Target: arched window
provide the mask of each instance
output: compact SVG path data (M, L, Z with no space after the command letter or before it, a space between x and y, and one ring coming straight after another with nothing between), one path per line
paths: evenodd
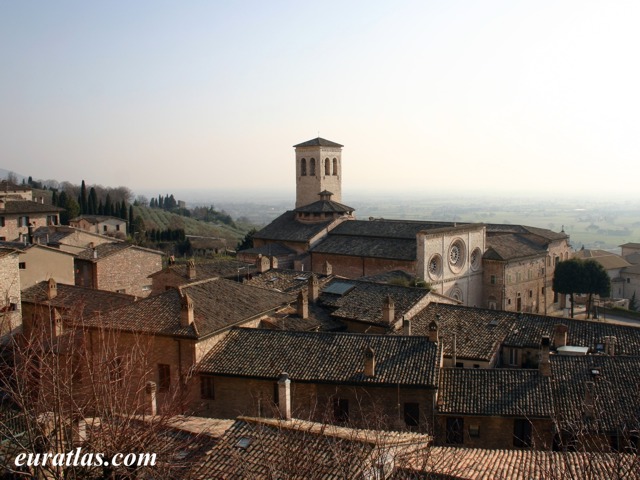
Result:
M336 176L338 175L338 163L336 158L334 158L333 161L333 175Z
M325 175L328 176L331 174L330 169L330 162L329 158L326 158L324 162L325 170Z
M301 174L302 176L306 176L307 174L307 163L305 158L301 159Z
M310 159L309 170L309 175L311 176L315 176L316 174L316 163L314 158L312 158Z

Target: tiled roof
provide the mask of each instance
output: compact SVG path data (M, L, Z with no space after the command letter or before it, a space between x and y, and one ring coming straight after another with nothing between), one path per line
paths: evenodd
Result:
M573 356L551 355L551 361L553 394L559 420L565 425L568 424L575 428L579 428L584 425L592 429L608 432L614 432L618 429L637 429L640 416L640 398L638 392L640 385L640 356L627 357L599 355ZM584 418L584 409L586 382L593 382L594 414L594 418L590 420Z
M577 251L572 255L576 258L587 260L593 260L602 265L607 270L622 268L631 266L632 265L621 256L613 253L602 250L581 249Z
M604 344L604 336L615 336L617 340L616 347L616 355L637 355L640 351L640 328L636 327L594 321L552 317L537 315L512 313L516 318L512 331L508 334L504 342L504 346L539 348L542 336L548 336L553 339L554 325L561 324L568 326L567 339L567 345L587 347L593 352L597 351L598 345Z
M310 250L314 253L321 253L337 255L354 256L363 256L390 259L412 261L416 261L416 242L415 238L411 240L394 238L372 238L352 236L332 235L331 234Z
M438 346L422 337L405 337L381 335L317 332L299 332L239 328L231 330L225 338L215 345L198 366L198 371L210 374L258 378L276 380L282 372L287 372L293 382L321 382L366 385L408 386L436 388L439 357ZM370 347L375 353L375 377L364 376L364 351Z
M80 260L86 260L96 262L117 253L130 248L159 255L164 255L164 253L160 251L140 247L127 243L121 242L123 243L105 243L92 248L88 248L77 255L76 258Z
M242 250L241 253L246 254L251 254L269 256L284 257L293 256L297 255L296 251L284 245L276 243L268 243L270 244L263 245L259 247L255 247L248 249Z
M181 292L186 294L192 299L194 306L194 324L184 327L180 326L181 304L182 300L180 291L171 289L159 295L145 298L131 305L121 308L99 318L92 318L89 323L93 326L107 326L129 331L195 338L204 338L223 329L260 316L264 313L275 310L286 304L291 299L283 294L259 288L243 285L230 280L218 279L189 285L181 288Z
M373 444L346 438L336 437L320 434L305 428L292 429L279 425L271 425L263 422L246 420L237 420L226 432L220 441L194 469L191 478L206 480L214 478L227 479L317 479L338 480L356 478L361 478L367 466L367 460L374 448Z
M640 252L634 252L623 257L626 261L633 265L637 265L640 264Z
M329 312L325 309L314 303L308 303L308 316L305 320L299 316L295 307L291 306L266 319L261 322L261 328L276 330L305 331L345 331L346 327L342 322L330 316Z
M412 334L427 336L429 324L433 321L437 321L439 326L439 338L443 348L445 356L451 357L453 352L453 334L456 333L456 352L457 358L485 361L490 361L499 350L502 342L513 327L517 314L509 312L436 303L431 303L411 319Z
M184 283L189 283L217 277L236 279L238 276L242 279L248 273L254 273L256 269L255 265L239 261L229 258L230 259L208 261L203 263L196 263L195 268L196 278L191 280L188 278L187 267L185 263L176 264L154 273L149 276L150 278L170 272L184 280Z
M429 293L428 289L406 287L353 280L341 279L336 278L329 282L325 288L335 284L342 284L354 287L343 295L337 295L321 291L320 301L323 305L333 309L332 315L337 318L352 320L387 326L390 326L382 320L382 306L389 295L394 301L394 313L396 321L400 320L407 312L421 300L427 297Z
M538 255L547 255L547 247L545 242L540 241L540 239L530 235L516 234L510 234L506 234L487 236L487 250L483 256L484 259L497 260L507 260Z
M416 278L412 275L402 270L394 270L390 271L384 272L359 278L360 280L379 283L393 283L394 281L401 282L410 282Z
M336 220L331 219L324 222L314 223L304 223L296 220L296 212L292 210L284 213L275 219L269 224L255 234L254 238L258 239L271 240L301 242L306 242L326 228L331 223Z
M22 291L21 298L23 303L29 303L49 305L59 308L80 313L85 317L101 312L105 312L128 305L132 305L135 301L135 296L125 294L87 288L78 286L59 283L57 285L57 295L51 300L47 299L48 285L48 281L42 281Z
M635 480L640 479L640 457L632 454L622 454L585 452L556 452L521 449L506 450L490 449L475 449L451 447L428 447L414 452L411 457L404 462L405 467L395 474L394 480L440 479L445 480L521 480L544 479L624 479Z
M640 249L640 243L634 242L628 242L626 243L618 246L622 247L626 247Z
M553 417L553 405L549 377L542 376L537 370L521 369L478 369L446 368L442 370L438 401L440 414L511 416L531 418L538 417Z
M307 205L305 205L295 209L295 212L304 213L352 213L355 209L351 207L345 205L331 200L320 200Z
M17 215L19 214L42 213L57 213L63 211L64 209L51 205L38 203L33 201L23 200L13 200L5 203L4 213Z
M551 230L542 228L521 225L503 224L486 224L487 233L488 235L504 233L517 233L524 234L528 233L536 235L549 241L565 239L569 236L564 232L555 232Z
M0 258L6 256L6 255L15 254L19 253L19 252L16 248L6 247L0 246Z
M308 286L309 278L315 273L307 271L301 271L282 269L272 269L260 274L256 274L250 279L243 282L248 285L265 288L287 293L292 293L296 294L301 290L305 290ZM331 280L333 277L316 273L319 287L321 287Z
M301 147L321 146L330 147L342 147L344 146L337 143L319 137L312 139L293 146L296 148Z
M121 241L112 237L106 237L96 233L83 230L73 227L61 225L54 226L38 227L33 231L34 238L42 244L55 244L62 243L63 240L71 235L78 234L89 236L98 237L102 239L107 239L111 243L120 243Z
M413 240L415 243L417 233L421 231L442 228L453 228L456 224L452 222L413 221L405 220L392 220L376 219L367 221L361 220L357 220L345 221L331 231L331 234L338 235L345 235L366 237L406 239Z
M93 224L104 222L110 220L114 220L121 223L126 223L126 220L116 217L112 216L96 215L80 215L70 220L70 222L77 222L83 220Z

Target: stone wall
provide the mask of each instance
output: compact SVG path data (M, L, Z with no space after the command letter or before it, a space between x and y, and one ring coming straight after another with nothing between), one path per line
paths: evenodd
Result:
M0 256L0 307L2 307L0 313L0 345L8 340L10 334L20 332L22 325L21 298L21 293L20 279L18 265L19 259L17 251L16 253L10 253Z
M147 251L134 248L127 248L115 254L102 259L95 263L97 283L93 287L99 289L129 294L141 297L146 297L150 295L152 290L152 281L148 276L162 269L162 255Z

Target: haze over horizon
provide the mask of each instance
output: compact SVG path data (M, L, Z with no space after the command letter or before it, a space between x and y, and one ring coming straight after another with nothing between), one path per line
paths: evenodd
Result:
M0 167L37 178L127 186L137 192L222 189L241 192L282 191L284 195L294 190L294 144L319 136L343 144L343 198L354 192L451 194L632 196L635 186L627 177L638 170L640 90L640 67L633 59L640 41L640 3L572 1L554 2L493 1L473 4L466 2L287 2L108 2L0 2L0 57L4 61L0 82Z

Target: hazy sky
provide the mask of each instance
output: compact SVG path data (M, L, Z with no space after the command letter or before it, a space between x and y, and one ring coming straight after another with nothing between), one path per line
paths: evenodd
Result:
M318 136L343 144L343 200L351 189L450 191L472 189L488 193L505 190L531 194L562 191L633 193L638 185L640 141L640 1L616 1L335 1L58 1L0 0L0 167L37 178L128 186L133 189L235 188L245 190L268 186L291 191L294 187L294 144Z

